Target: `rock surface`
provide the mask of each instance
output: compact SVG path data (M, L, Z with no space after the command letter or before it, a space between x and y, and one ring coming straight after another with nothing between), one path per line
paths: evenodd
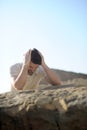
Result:
M0 130L87 130L87 86L85 85L81 86L73 84L66 84L68 85L54 86L50 86L42 89L40 88L36 90L26 91L20 91L15 93L9 92L2 94L0 94Z

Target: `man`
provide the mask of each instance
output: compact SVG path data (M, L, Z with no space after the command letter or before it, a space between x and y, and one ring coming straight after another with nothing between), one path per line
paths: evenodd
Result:
M31 50L31 49L25 53L23 63L18 63L14 65L12 65L10 69L11 81L11 86L13 91L20 90L25 90L34 89L38 87L41 80L44 79L49 83L52 85L60 85L61 83L60 79L59 78L46 64L44 60L44 58L40 52L36 49Z

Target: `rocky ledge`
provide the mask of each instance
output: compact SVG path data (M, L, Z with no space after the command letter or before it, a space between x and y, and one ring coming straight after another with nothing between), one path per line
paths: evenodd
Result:
M85 86L81 86L79 87L72 84L71 85L69 84L70 85L52 86L51 86L41 89L26 91L20 91L15 93L9 92L2 94L0 94L0 130L87 130L87 87Z

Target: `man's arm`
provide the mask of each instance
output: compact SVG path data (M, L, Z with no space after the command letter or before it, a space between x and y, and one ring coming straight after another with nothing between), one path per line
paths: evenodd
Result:
M61 82L59 78L56 73L52 70L45 64L43 67L47 75L46 79L50 84L55 85L61 85Z
M49 83L53 85L61 85L61 81L56 73L51 69L47 66L44 60L44 58L40 52L39 52L41 56L42 60L42 64L41 64L46 73L47 77L48 78L46 78Z
M22 67L20 73L15 77L11 77L11 83L12 87L13 87L18 90L22 90L26 82L28 70L29 62L30 64L31 54L31 50L30 50L24 55L24 59Z
M22 90L25 84L27 77L27 70L26 66L23 65L19 74L17 75L19 76L11 76L11 86L17 90Z

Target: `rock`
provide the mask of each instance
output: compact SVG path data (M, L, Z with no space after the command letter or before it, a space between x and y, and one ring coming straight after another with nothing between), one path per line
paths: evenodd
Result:
M87 87L85 86L76 86L72 84L71 85L51 86L41 89L26 91L20 91L15 93L9 92L2 94L0 94L0 130L87 130Z

